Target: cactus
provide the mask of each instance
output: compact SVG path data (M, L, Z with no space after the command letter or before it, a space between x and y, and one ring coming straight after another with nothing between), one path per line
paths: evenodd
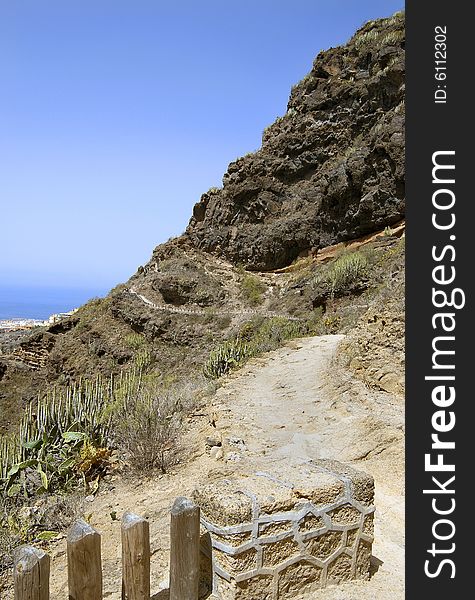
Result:
M306 324L276 316L259 324L250 321L243 326L239 335L222 343L211 352L203 369L204 375L210 379L216 379L228 373L232 369L243 365L249 358L276 348L289 339L309 334Z
M210 379L215 379L227 373L233 368L240 365L247 358L251 355L251 351L250 346L238 338L235 338L224 342L211 352L203 370L205 376Z
M81 466L86 448L90 455L104 458L108 456L106 449L110 447L114 414L127 398L135 398L143 384L141 370L134 370L115 378L107 379L84 380L75 385L65 388L55 388L45 396L30 403L26 409L17 432L9 435L0 436L0 489L10 495L15 495L21 491L28 493L49 490L53 487L65 487L85 470ZM31 483L27 485L25 474L37 471L35 477L29 477L41 483L36 490L31 490ZM91 448L97 449L92 453Z
M357 251L343 254L335 260L335 262L321 274L315 278L315 284L318 285L324 284L332 297L341 293L366 277L368 270L369 262L367 257L362 251Z

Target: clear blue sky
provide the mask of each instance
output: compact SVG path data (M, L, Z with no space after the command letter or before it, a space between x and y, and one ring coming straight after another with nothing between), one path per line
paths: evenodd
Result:
M0 283L95 288L104 290L127 278L148 259L155 245L184 231L194 204L209 187L219 185L229 162L259 147L263 129L285 111L290 88L309 71L317 51L343 43L367 20L392 14L403 7L402 0L167 0L0 0Z

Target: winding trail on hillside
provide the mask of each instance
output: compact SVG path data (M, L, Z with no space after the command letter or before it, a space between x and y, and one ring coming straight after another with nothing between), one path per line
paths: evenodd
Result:
M145 305L155 310L185 315L204 316L209 316L210 312L204 309L198 308L188 308L184 306L178 306L167 304L157 304L133 288L128 288L127 291L139 299ZM220 310L212 309L211 314L218 316L262 316L268 318L278 317L293 321L302 321L302 319L287 314L271 311L267 311L255 309L235 310L236 311L224 310Z
M369 581L350 582L313 593L303 600L404 600L404 525L403 402L401 398L366 388L333 360L343 336L328 335L294 340L283 347L253 360L223 380L220 388L190 417L184 445L188 453L173 473L140 482L118 477L104 486L92 502L86 502L83 511L102 534L104 585L104 598L117 600L121 599L120 551L120 515L130 509L150 520L152 552L152 600L168 600L167 579L169 544L169 510L175 498L181 495L189 496L196 487L210 481L262 468L269 472L276 466L320 457L337 459L351 464L372 474L376 483L376 512L373 568L376 572ZM51 598L57 600L67 598L67 573L64 538L53 548ZM224 458L218 461L211 457L205 443L207 436L222 434Z

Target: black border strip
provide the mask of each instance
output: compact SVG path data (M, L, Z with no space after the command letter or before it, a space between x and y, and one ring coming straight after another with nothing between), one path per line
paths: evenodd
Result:
M475 455L473 443L475 436L474 422L471 417L473 398L471 374L475 374L473 311L474 250L475 234L472 205L475 201L471 177L475 170L472 165L473 105L467 86L473 82L472 50L473 26L468 13L471 3L411 0L406 3L406 176L407 180L406 337L406 425L407 429L406 462L406 599L453 600L472 597L473 591L469 576L469 563L475 560L469 550L469 541L475 528L472 513L472 477L470 468L464 469L462 461ZM436 307L433 303L444 304L444 295L440 293L433 298L433 289L443 292L459 306L465 298L465 307ZM432 448L434 434L449 445L453 441L456 447ZM453 165L455 169L439 169L432 173L434 160L440 164ZM446 209L436 208L433 203L451 205L452 197L455 205ZM455 222L452 228L442 229L433 224L433 219L442 226ZM433 278L447 281L453 274L456 278L450 283L436 283ZM452 471L431 466L440 461ZM451 376L455 379L424 379L430 377ZM450 313L444 320L434 314ZM447 350L455 354L436 354L440 350ZM455 327L452 332L444 331L442 321L447 328ZM451 386L455 393L455 400L450 400Z

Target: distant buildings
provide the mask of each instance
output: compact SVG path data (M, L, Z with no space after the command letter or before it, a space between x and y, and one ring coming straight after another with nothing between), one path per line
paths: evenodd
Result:
M36 327L47 326L55 324L62 320L62 319L70 316L78 310L77 308L68 312L64 312L51 315L47 320L29 319L14 319L0 320L0 331L13 331L29 329Z

